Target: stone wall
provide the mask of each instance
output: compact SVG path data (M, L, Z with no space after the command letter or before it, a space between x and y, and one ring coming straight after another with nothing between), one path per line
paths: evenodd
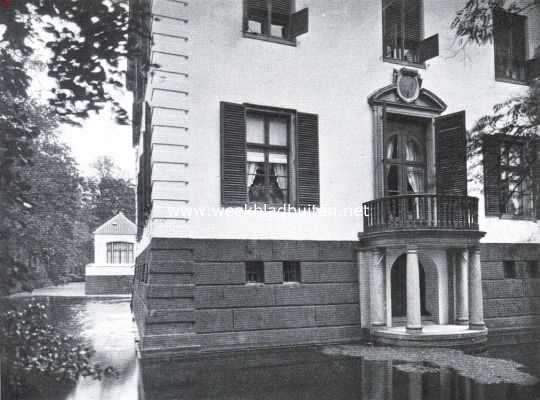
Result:
M159 352L175 352L193 350L212 350L326 343L356 340L361 338L357 267L353 260L353 242L277 241L154 239L149 247L137 258L134 309L140 333L139 345L143 355ZM265 282L260 284L246 284L245 261L264 261ZM301 261L301 283L283 283L282 261Z
M125 275L121 275L117 276L113 275L105 276L100 276L95 275L91 276L86 276L85 289L85 295L107 295L130 294L132 290L133 276Z
M532 341L540 341L540 269L536 274L528 269L533 262L540 263L540 244L498 244L482 244L481 251L485 321L490 331L490 339L492 343L516 343ZM505 261L513 261L515 266L515 277L505 276Z

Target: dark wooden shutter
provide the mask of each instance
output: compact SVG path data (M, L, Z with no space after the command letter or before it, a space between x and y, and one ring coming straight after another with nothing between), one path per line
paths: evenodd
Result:
M439 38L438 34L436 34L420 42L419 49L419 63L423 63L430 59L437 57L439 54Z
M142 157L139 160L139 170L137 178L137 237L140 238L142 234L144 227L144 196L143 183L144 179L143 174L143 162Z
M483 165L484 181L485 215L489 216L498 216L501 214L500 199L500 193L499 180L500 176L499 151L500 141L496 136L488 135L484 135L482 139Z
M291 8L290 4L292 0L273 0L271 1L272 5L272 13L275 14L286 15L290 15L291 9Z
M540 78L540 56L535 58L527 61L526 67L527 71L527 82L531 82L535 79L536 79Z
M532 166L532 172L534 196L534 203L536 214L536 219L540 219L540 139L536 139L532 144L531 148L533 153L531 158Z
M246 0L246 4L247 8L252 9L262 10L266 11L267 9L267 0Z
M245 111L243 105L225 102L221 102L221 164L222 204L228 206L243 206L246 202L247 185L246 178L246 138Z
M465 116L465 111L435 118L436 165L437 193L444 195L467 195L466 137Z
M144 200L145 198L144 207L144 216L145 221L150 214L152 206L152 156L152 108L147 101L145 104L145 128L143 140L143 158L144 162L143 166L144 176Z
M309 13L308 8L305 8L291 15L290 30L290 38L294 38L308 32L309 26Z
M314 206L318 207L320 204L319 163L319 146L318 123L318 115L305 113L297 113L296 124L297 168L297 206L304 207Z

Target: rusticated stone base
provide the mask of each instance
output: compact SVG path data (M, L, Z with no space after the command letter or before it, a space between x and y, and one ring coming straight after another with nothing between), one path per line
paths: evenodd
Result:
M198 352L317 344L354 341L362 338L358 301L358 273L353 258L353 242L277 241L165 239L153 239L150 245L137 259L133 308L139 331L139 351L142 358L160 357ZM264 283L256 284L246 283L245 261L264 261ZM301 283L283 283L283 261L300 261Z
M85 287L85 295L118 295L123 294L127 295L131 294L133 280L133 276L125 275L116 276L112 275L107 276L86 276Z

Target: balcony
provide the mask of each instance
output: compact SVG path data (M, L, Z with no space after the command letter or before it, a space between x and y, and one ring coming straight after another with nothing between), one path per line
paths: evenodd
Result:
M386 197L364 203L364 232L368 233L401 230L422 230L426 229L441 230L465 230L478 231L478 199L474 197L427 194L411 194Z

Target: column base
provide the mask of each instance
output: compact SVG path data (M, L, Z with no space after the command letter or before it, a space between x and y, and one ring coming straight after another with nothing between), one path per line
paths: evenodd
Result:
M484 322L480 323L470 323L469 326L469 330L482 330L486 329L486 326Z
M458 325L469 325L469 320L467 319L461 319L459 318L454 322Z
M372 328L377 328L384 327L387 325L384 323L377 323L373 322L371 325Z
M407 326L406 328L406 332L409 333L413 334L416 333L421 333L422 331L422 326L416 327L411 327Z

